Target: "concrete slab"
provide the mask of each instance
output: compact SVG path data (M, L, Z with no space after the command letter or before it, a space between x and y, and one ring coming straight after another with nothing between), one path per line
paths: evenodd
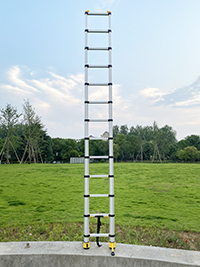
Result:
M29 242L29 246L27 246L27 242L10 242L6 243L0 243L0 267L66 267L70 266L77 267L84 266L91 267L107 266L142 267L169 267L200 266L200 252L180 250L155 247L141 246L121 244L116 244L115 255L114 257L111 256L111 252L108 246L108 243L101 243L104 245L99 248L92 241L90 250L84 250L82 247L82 242Z

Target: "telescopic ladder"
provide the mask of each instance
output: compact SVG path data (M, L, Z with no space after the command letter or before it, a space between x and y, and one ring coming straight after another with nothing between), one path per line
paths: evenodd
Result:
M85 165L84 178L84 234L83 249L89 249L90 247L89 237L96 237L96 241L98 246L102 246L99 243L99 237L109 237L109 248L112 250L111 255L114 256L115 242L115 225L114 202L114 190L113 151L113 129L112 106L112 58L111 35L111 12L107 10L107 13L92 13L87 10L85 13L85 85L84 83L85 91L85 103L84 101L85 111L84 127L85 135L85 157L84 161ZM89 136L89 124L95 122L108 122L109 136L107 139L109 140L109 156L95 156L89 155L89 140L93 139L97 140L101 140L106 138L93 138ZM109 197L109 214L100 213L94 214L90 214L89 209L89 201L90 197ZM109 178L109 194L89 194L89 178ZM90 159L104 159L106 158L109 162L109 174L102 175L90 174L89 169L89 165ZM108 83L89 83L88 78L88 69L91 68L100 69L104 68L108 68ZM109 115L109 119L89 119L89 105L93 104L92 105L96 104L100 105L102 104L108 104ZM109 61L108 65L90 65L88 62L88 51L108 51ZM89 87L102 87L108 87L109 93L109 97L108 101L89 101L88 93ZM109 25L108 29L104 30L94 30L88 29L88 16L107 16ZM88 34L108 34L109 47L88 47ZM103 217L109 217L109 233L100 233L100 227L101 223L100 219ZM89 218L96 217L97 219L97 233L90 233L89 228Z

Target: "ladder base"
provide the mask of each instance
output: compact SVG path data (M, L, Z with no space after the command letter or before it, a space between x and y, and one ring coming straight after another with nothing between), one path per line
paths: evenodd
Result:
M89 249L90 247L90 242L85 243L87 242L83 242L83 248L85 249Z
M115 254L114 250L116 246L116 242L109 242L109 248L112 250L111 255L111 256L115 256Z

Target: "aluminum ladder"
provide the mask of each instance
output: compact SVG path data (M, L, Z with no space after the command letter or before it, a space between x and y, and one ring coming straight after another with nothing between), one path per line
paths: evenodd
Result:
M111 255L114 256L115 255L114 250L116 245L115 238L115 225L114 202L114 178L113 161L114 163L113 154L113 128L112 105L113 104L112 97L112 58L111 35L111 12L109 11L102 13L91 13L88 9L85 13L85 85L84 83L85 91L85 100L84 104L85 108L84 131L85 135L85 153L84 164L85 168L84 173L84 232L83 249L89 249L90 247L89 237L96 237L96 241L98 246L102 246L99 243L99 237L109 237L109 248L112 250ZM106 140L109 140L109 156L95 156L89 155L89 141L92 139L99 140L106 139L101 137L97 138L93 138L89 136L89 124L95 122L108 122L109 136ZM90 214L89 209L89 201L90 197L109 197L109 213L107 214L102 213L94 214ZM109 178L109 194L89 194L89 179L93 179L98 178ZM94 174L90 174L89 167L90 159L108 159L109 163L109 174L101 175ZM104 68L108 68L108 83L90 83L88 80L88 69L91 68L100 69ZM88 62L88 53L91 51L104 51L108 53L109 62L108 65L90 65ZM108 16L108 29L104 30L96 30L88 29L88 16ZM98 87L108 87L109 93L108 101L89 101L88 96L89 96L88 91L92 87ZM96 105L108 105L108 119L89 119L89 105ZM109 46L107 47L88 47L88 34L107 34ZM109 233L100 233L100 227L101 223L100 218L105 217L109 218ZM97 233L90 233L89 228L89 220L92 216L97 218Z

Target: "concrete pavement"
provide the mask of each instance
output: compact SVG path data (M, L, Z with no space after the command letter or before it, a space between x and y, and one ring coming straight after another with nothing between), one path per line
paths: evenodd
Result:
M0 243L0 267L66 267L70 266L77 267L83 266L92 267L102 267L106 266L115 267L121 266L128 267L130 266L135 267L181 267L200 266L200 252L154 247L120 244L116 244L115 254L112 258L108 243L101 243L104 245L99 248L92 242L89 250L84 250L82 247L82 242L29 242L29 246L26 242L9 242L7 243Z

